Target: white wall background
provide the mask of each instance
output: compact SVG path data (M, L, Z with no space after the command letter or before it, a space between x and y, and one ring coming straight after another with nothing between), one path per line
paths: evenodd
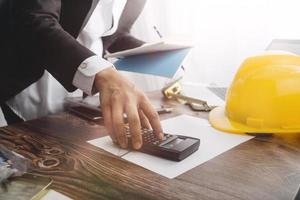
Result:
M186 70L185 81L199 83L223 85L228 86L233 78L235 72L244 58L261 52L265 49L272 39L276 38L287 39L300 39L300 0L294 0L205 0L148 0L144 11L133 29L133 33L137 36L147 41L152 41L158 38L152 26L156 25L162 34L167 37L172 36L179 36L193 41L195 46L185 63Z

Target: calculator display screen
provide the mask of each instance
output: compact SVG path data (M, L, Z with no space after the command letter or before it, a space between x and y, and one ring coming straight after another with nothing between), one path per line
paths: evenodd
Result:
M171 141L168 143L162 146L165 148L171 149L172 148L184 140L185 139L176 138L176 139Z

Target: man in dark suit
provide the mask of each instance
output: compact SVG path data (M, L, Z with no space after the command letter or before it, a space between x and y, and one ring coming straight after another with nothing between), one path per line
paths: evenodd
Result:
M95 55L94 53L77 42L76 39L82 28L91 14L98 0L0 0L1 21L0 42L1 46L0 51L1 62L0 67L0 103L2 104L39 79L46 70L54 76L68 91L72 91L76 89L72 83L79 66L87 59ZM93 89L100 92L100 99L105 125L113 140L119 143L121 147L127 147L127 140L123 126L123 113L126 113L131 131L134 148L140 148L142 144L141 131L140 133L141 124L152 127L159 137L162 137L162 130L160 124L158 115L151 104L147 97L130 82L119 74L112 66L95 74L93 85ZM129 35L129 31L140 11L127 12L135 6L142 8L144 3L142 0L128 0L116 33L103 39L105 49L112 52L128 48L132 48L142 43Z

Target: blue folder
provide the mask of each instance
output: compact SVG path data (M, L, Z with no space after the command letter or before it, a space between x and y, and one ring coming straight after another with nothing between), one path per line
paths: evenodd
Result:
M181 66L184 59L187 55L191 48L186 48L184 49L165 51L159 52L146 54L131 56L119 59L114 63L115 67L119 70L126 71L148 74L160 76L172 78L175 74L180 66Z

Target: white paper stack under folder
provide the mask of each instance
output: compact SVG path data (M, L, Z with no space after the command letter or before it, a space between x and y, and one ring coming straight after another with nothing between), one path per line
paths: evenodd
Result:
M145 54L147 54L151 53L176 50L188 48L192 48L193 46L191 43L183 41L174 41L165 39L161 39L161 40L155 42L147 43L139 47L122 51L117 52L105 55L104 57L107 58L124 58L130 56Z

